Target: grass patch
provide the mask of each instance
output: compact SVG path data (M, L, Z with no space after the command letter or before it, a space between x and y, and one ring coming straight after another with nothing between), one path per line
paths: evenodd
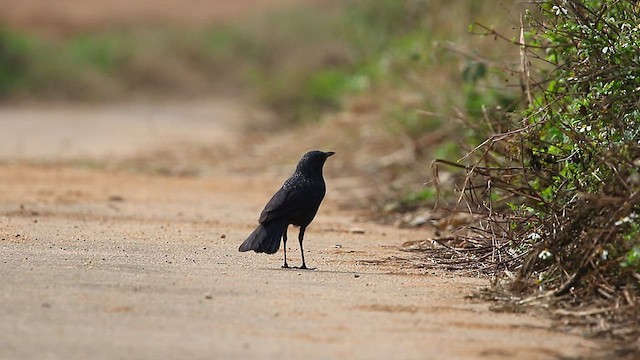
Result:
M210 91L226 85L227 79L237 83L244 64L236 60L253 57L252 45L243 34L232 29L220 28L199 31L183 29L128 28L74 36L59 41L47 40L11 31L5 28L0 30L1 47L9 49L0 54L0 72L12 74L11 78L2 78L0 85L5 97L23 98L86 100L111 100L129 97L133 94L155 95L162 94L168 95L193 94L199 91Z
M0 96L8 96L12 93L25 86L25 79L29 71L30 62L34 56L34 48L36 45L34 40L24 35L12 31L4 27L0 26Z
M109 100L140 96L173 96L203 94L214 91L234 92L250 89L255 90L264 104L277 110L287 108L336 109L340 103L339 99L347 88L354 88L348 77L349 73L338 66L349 62L339 57L345 56L344 43L334 44L338 34L330 29L339 28L332 23L333 13L319 14L314 10L301 8L249 19L248 26L228 25L197 29L174 27L127 27L74 35L58 40L47 39L0 27L0 96L6 98L68 99L75 100Z

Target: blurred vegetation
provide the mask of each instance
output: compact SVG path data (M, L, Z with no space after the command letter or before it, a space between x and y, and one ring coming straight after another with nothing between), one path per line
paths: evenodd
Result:
M470 33L470 25L478 21L509 31L514 23L502 1L389 0L348 0L339 6L320 9L299 7L248 19L242 23L195 29L175 26L122 27L75 34L64 38L52 39L0 28L0 99L30 99L95 101L174 96L204 96L217 91L232 95L249 92L263 105L273 111L283 124L320 119L325 113L346 110L353 98L368 98L365 112L373 111L396 148L407 147L413 152L412 160L380 170L382 184L393 178L407 178L400 184L394 184L390 197L402 197L400 209L410 209L433 202L434 198L425 192L422 182L426 174L410 171L417 161L428 161L435 155L453 160L460 158L477 136L476 130L462 125L467 117L483 118L496 103L509 108L513 102L512 90L503 86L509 77L492 66L518 54L505 43Z
M337 107L343 90L356 86L341 71L341 65L346 64L344 45L332 40L340 37L340 32L332 30L340 28L338 15L331 12L319 16L311 9L301 8L250 19L244 24L223 25L197 29L177 26L130 26L76 34L60 39L52 39L0 27L0 97L18 99L24 98L78 100L114 100L136 96L195 96L216 91L232 92L256 89L263 102L274 110L283 112L292 104L301 113L305 107L318 111Z
M64 39L53 40L17 32L6 28L0 28L0 73L12 75L8 78L2 78L0 85L3 97L18 98L81 100L109 100L125 98L135 94L151 95L164 93L169 95L190 94L215 88L216 84L228 74L239 69L231 64L239 56L251 57L251 43L239 33L234 32L230 29L206 31L165 28L136 28L113 30L75 35Z
M458 93L460 82L481 83L489 74L459 69L460 57L441 47L442 42L467 37L467 26L478 17L491 22L499 18L496 11L500 3L493 0L482 4L472 1L455 2L416 0L395 1L375 0L352 0L339 7L321 11L302 7L250 19L242 24L228 25L199 29L175 27L129 27L82 33L56 40L18 32L5 27L0 29L0 98L19 98L89 100L119 99L140 96L195 95L213 91L254 90L262 102L287 120L317 119L323 112L339 110L347 96L392 87L409 89L420 97L412 104L400 104L391 110L400 127L407 127L407 132L414 135L432 127L411 119L417 106L438 112L450 106L465 106ZM476 107L483 102L483 95L470 90L465 92L467 107ZM405 111L407 118L403 120L400 109Z

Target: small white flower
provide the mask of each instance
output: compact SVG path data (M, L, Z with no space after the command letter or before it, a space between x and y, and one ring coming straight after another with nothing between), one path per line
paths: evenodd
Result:
M558 16L562 14L566 16L568 13L567 9L558 6L554 6L551 8L555 11L555 15Z
M623 224L625 224L631 222L639 217L639 215L634 212L615 222L615 226L619 226Z
M542 272L538 274L538 278L537 282L539 285L539 290L541 291L545 291L544 284L545 280L549 277L548 276L545 272Z
M586 125L588 126L582 126L579 130L579 132L584 133L586 130L587 132L592 130L592 126L590 125Z
M615 222L615 226L619 226L624 224L627 223L631 222L631 218L628 216L625 217Z
M604 260L602 261L607 260L608 256L608 250L603 250L601 253L601 259Z
M548 260L552 258L553 256L553 254L549 251L546 249L539 253L538 257L543 260Z
M528 235L528 239L533 240L539 240L541 238L540 234L539 234L535 232L532 233Z

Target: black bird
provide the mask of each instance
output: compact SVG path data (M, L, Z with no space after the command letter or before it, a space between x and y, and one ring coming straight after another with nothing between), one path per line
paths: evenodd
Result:
M284 261L283 268L289 268L286 256L287 228L291 224L300 227L298 239L299 240L302 262L300 269L307 269L304 258L303 245L304 234L307 227L314 218L325 195L326 189L322 171L325 162L328 157L335 154L333 152L310 151L301 158L294 173L273 196L260 215L258 227L254 231L239 247L240 252L252 250L259 253L273 254L278 251L282 238L284 250Z

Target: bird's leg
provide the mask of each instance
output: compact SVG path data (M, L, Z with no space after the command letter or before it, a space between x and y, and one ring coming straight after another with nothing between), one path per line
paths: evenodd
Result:
M304 234L306 227L300 227L299 236L298 235L302 260L302 264L300 267L300 269L307 269L305 262L303 247L303 242Z
M286 253L287 232L288 225L285 229L283 236L283 241L284 259L284 263L282 267L283 268L289 268L289 266L287 262Z

